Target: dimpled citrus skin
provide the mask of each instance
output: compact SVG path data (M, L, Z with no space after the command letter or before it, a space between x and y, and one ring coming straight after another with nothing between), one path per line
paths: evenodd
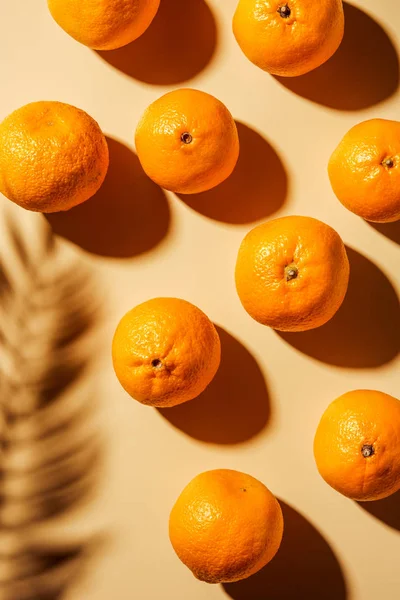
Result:
M261 482L247 474L232 470L220 469L203 473L194 478L181 493L170 514L169 527L169 534L172 545L179 558L193 573L198 579L210 583L222 583L238 581L255 573L272 560L280 546L283 533L283 517L279 503L273 495Z
M67 210L87 200L97 192L103 182L108 169L109 159L107 142L97 122L83 111L70 105L51 101L41 101L26 105L16 110L0 124L0 192L17 204L29 210L49 213Z
M315 436L314 445L314 454L318 470L327 483L339 492L352 499L360 501L369 501L385 498L400 489L400 401L392 396L378 391L364 390L356 390L344 394L329 405L322 417ZM365 446L373 448L372 455L365 457L361 451Z
M324 223L313 218L298 216L290 216L273 220L256 227L247 234L240 247L236 265L236 286L239 297L245 309L256 321L282 331L303 331L323 325L334 315L342 303L347 290L349 277L349 264L344 244L336 231ZM287 280L286 273L291 269L296 269L297 277Z
M163 188L182 194L200 193L216 186L231 174L236 164L239 154L239 140L236 125L232 116L223 103L207 93L190 89L181 89L166 94L150 105L142 116L136 131L135 140L138 156L143 168L149 177ZM180 137L187 132L192 138L190 143L184 143Z
M143 34L145 30L149 27L159 8L160 0L48 0L48 7L54 19L62 29L77 41L93 49L102 50L110 50L119 48L133 41Z
M210 383L217 371L220 363L221 350L219 336L213 324L201 310L187 301L174 298L156 298L143 303L134 308L123 317L116 330L112 346L112 356L115 373L124 389L135 399L144 404L159 407L167 407L176 405L197 397Z
M359 216L369 221L376 222L392 222L400 219L400 122L396 121L380 119L373 119L357 124L348 131L330 158L328 172L333 190L340 202L348 209Z
M233 32L240 47L249 60L262 69L272 74L283 76L300 76L318 67L328 60L336 51L342 40L344 32L344 16L342 0L286 0L240 0L233 18ZM277 11L288 6L289 16L284 17Z

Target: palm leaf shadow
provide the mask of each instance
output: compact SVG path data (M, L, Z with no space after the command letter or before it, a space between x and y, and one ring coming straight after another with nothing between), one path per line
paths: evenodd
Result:
M92 275L84 268L67 258L47 228L42 228L36 240L26 236L16 219L8 218L6 222L7 237L0 248L0 597L4 600L58 600L78 574L94 543L93 536L78 535L73 539L63 539L66 519L73 519L75 511L83 507L94 497L102 462L102 442L99 432L91 363L100 311ZM62 530L57 532L57 522L62 518ZM52 535L42 535L49 524Z

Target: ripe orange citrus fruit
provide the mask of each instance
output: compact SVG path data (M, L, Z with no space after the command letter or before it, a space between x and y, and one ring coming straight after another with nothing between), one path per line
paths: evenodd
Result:
M87 200L97 192L103 182L108 169L109 159L107 142L97 122L82 110L61 102L43 101L29 104L15 111L0 124L0 192L17 204L29 210L49 213L67 210Z
M198 193L210 189L222 182L232 173L239 155L239 140L236 125L232 116L223 103L207 93L190 89L181 89L166 94L150 105L145 112L137 128L135 139L138 156L144 170L151 179L165 189L184 194Z
M400 122L382 119L372 119L358 124L348 131L332 155L329 162L328 171L333 190L340 202L348 209L366 220L374 222L392 222L400 219Z
M337 491L352 499L360 501L377 500L387 497L400 489L400 401L389 395L379 391L357 390L342 395L328 406L318 426L314 442L314 454L318 470L325 481Z
M238 581L255 573L272 560L280 546L283 533L283 517L279 503L273 495L261 482L247 474L232 470L221 469L206 472L197 476L185 487L171 511L169 525L169 532L171 543L180 560L192 571L196 578L209 583L222 583Z
M49 9L55 21L72 37L79 42L93 49L102 50L111 50L124 46L141 36L151 23L159 8L160 0L48 0Z
M313 218L297 216L290 216L273 220L256 227L247 234L240 247L236 265L236 285L239 297L245 309L256 321L282 331L303 331L315 328L324 324L334 315L342 303L347 290L349 277L349 264L344 244L336 231L324 223Z
M325 63L337 50L342 40L344 32L344 14L342 0L277 0L262 1L258 0L240 0L233 18L233 32L240 47L249 60L262 69L272 74L283 76L298 76L306 73Z
M199 308L184 300L173 298L157 298L145 302L130 310L121 320L116 330L112 345L112 356L115 373L124 389L134 398L144 404L159 407L170 407L195 398L207 387L218 370L221 352L219 336L213 324Z

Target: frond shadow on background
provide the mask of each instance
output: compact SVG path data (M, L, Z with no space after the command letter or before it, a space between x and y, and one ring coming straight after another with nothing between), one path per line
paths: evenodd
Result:
M269 424L271 413L270 399L265 379L257 362L251 354L237 339L220 327L216 327L221 341L221 365L214 379L203 393L195 399L172 408L158 409L160 414L174 426L194 438L205 442L219 444L237 444L250 439L261 432Z
M367 223L377 231L389 239L400 245L400 220L392 223L375 223L369 222Z
M339 563L333 551L318 529L296 510L284 502L280 501L284 519L284 533L281 547L273 560L255 575L236 583L224 584L223 588L228 596L235 600L292 600L296 598L300 600L346 600L348 596L345 579Z
M110 158L110 164L106 178L101 188L92 198L69 211L49 214L46 217L54 232L91 253L106 257L127 258L147 252L159 244L168 233L170 222L170 210L166 196L162 189L150 180L144 172L136 155L127 145L107 136Z
M348 292L340 309L328 323L314 330L294 333L277 332L279 336L292 346L307 355L329 364L352 368L372 368L381 366L396 358L400 351L400 304L398 295L392 284L383 272L370 260L353 249L346 247L350 263L350 278Z
M194 210L212 219L232 224L241 224L250 223L270 216L279 210L285 203L288 191L288 175L285 167L277 152L267 140L254 130L242 123L236 121L240 143L240 155L236 166L231 176L217 187L203 193L188 195L178 194L179 198Z
M73 511L86 507L95 496L102 470L103 447L98 425L96 399L90 372L96 328L101 313L91 275L77 263L66 260L47 228L36 245L31 238L23 234L15 221L8 221L7 253L0 251L0 480L0 592L2 600L55 600L61 597L80 572L92 549L93 539L79 538L73 543L63 541L66 519L73 518ZM47 535L37 540L37 530L51 523L53 528L61 516L64 522L56 541Z
M169 85L182 83L191 79L202 71L211 61L217 47L217 26L210 7L205 0L162 0L158 13L147 31L139 38L125 47L111 51L98 51L99 56L115 68L140 81L155 85Z
M357 504L364 510L382 522L400 532L400 490L387 498L381 500L369 502L358 502Z
M343 111L361 110L375 105L391 96L397 91L399 84L399 60L397 51L387 32L374 18L357 7L345 2L344 6L345 18L345 34L341 45L333 57L320 67L302 76L296 77L276 77L277 81L294 93L319 104Z

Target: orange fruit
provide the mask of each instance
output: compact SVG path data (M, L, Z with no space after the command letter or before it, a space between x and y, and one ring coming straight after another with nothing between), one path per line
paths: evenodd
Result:
M77 41L93 49L102 50L110 50L119 48L133 41L143 34L151 23L159 8L160 0L48 0L48 6L54 19L62 29Z
M324 223L313 218L298 216L289 216L267 222L252 229L244 239L240 247L236 265L236 285L238 294L244 308L256 321L282 331L305 331L322 325L332 318L342 303L347 290L349 277L349 264L344 244L336 231Z
M84 111L64 103L49 101L41 101L26 105L10 114L0 125L0 192L12 201L29 210L49 213L67 210L85 201L95 194L103 183L108 169L109 159L107 142L97 122Z
M116 330L112 345L112 358L115 372L123 388L134 398L144 404L159 407L170 407L190 400L198 396L209 384L218 370L221 352L219 336L213 324L201 310L189 302L174 298L157 298L145 302L130 310L121 320Z
M357 124L348 131L330 158L328 169L329 176L333 190L340 202L348 209L366 220L374 222L392 222L400 219L400 122L382 119L373 119Z
M259 481L249 475L234 470L220 469L206 472L195 477L183 490L171 511L169 523L169 534L172 545L180 560L192 571L196 578L209 583L222 583L238 581L255 573L272 560L280 546L283 533L283 517L279 503L270 491Z
M191 89L181 89L166 94L151 104L146 110L137 127L135 139L138 156L144 170L151 179L165 189L184 194L198 193L210 189L222 182L232 173L239 155L239 140L236 125L232 116L224 104L209 94Z
M352 499L360 501L378 500L387 497L400 489L400 401L384 392L365 390L356 390L344 394L330 404L324 413L317 429L314 444L314 455L319 472L326 482L339 492Z
M344 14L342 0L266 0L240 0L233 18L233 32L240 47L249 60L262 69L274 75L287 76L300 76L318 67L328 60L338 49L344 34Z

